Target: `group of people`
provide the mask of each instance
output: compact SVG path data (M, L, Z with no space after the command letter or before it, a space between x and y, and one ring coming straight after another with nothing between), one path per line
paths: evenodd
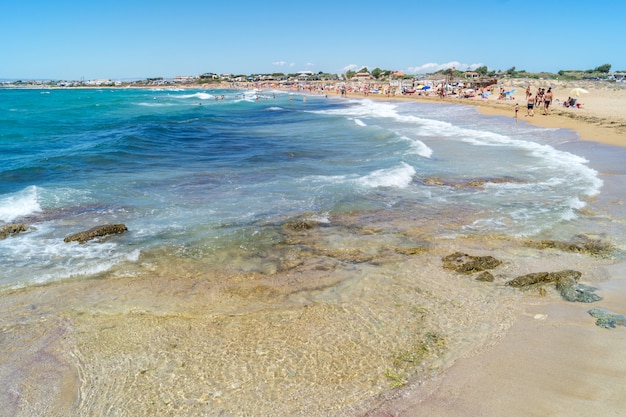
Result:
M534 116L534 112L535 108L539 109L542 105L544 115L550 115L550 106L554 100L553 93L550 86L547 91L543 88L539 88L535 95L533 95L530 89L530 84L526 89L527 111L527 116Z
M569 98L563 103L564 107L570 108L581 108L581 103L578 103L576 98L571 97L567 97Z

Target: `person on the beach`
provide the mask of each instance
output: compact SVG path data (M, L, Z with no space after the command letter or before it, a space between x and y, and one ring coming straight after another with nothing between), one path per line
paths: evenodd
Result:
M526 89L526 97L528 100L528 97L532 95L530 87L530 84L529 84Z
M518 118L519 107L518 103L516 103L514 108L515 116L515 120L517 124Z
M543 102L543 98L545 91L544 89L540 88L539 88L536 94L535 99L535 106L539 107Z
M527 115L532 117L533 115L534 117L534 111L535 99L531 94L527 99Z
M549 116L550 112L549 108L553 98L553 94L550 87L544 96L544 114Z

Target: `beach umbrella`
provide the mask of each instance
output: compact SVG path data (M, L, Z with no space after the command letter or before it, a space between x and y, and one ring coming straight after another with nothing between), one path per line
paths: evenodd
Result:
M590 93L586 90L582 88L573 88L570 92L570 94L578 97L579 96L582 94L586 94Z
M514 89L512 90L507 91L506 90L505 95L507 95L507 96L516 92L516 90Z
M428 90L431 89L431 86L424 86L420 89L424 90Z

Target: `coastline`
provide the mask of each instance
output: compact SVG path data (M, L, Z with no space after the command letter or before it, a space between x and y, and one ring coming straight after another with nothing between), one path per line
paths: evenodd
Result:
M480 97L460 98L453 96L441 98L432 93L428 95L376 94L366 94L352 90L346 97L387 101L402 100L417 101L427 103L442 103L466 105L476 107L482 115L508 117L514 120L514 105L519 104L519 120L541 127L550 128L560 128L574 130L582 140L617 146L626 146L626 114L623 110L626 99L626 86L612 83L587 81L569 82L554 80L536 80L510 79L498 84L497 88L516 91L510 95L511 100L498 100L495 93L485 98ZM248 89L253 88L278 90L306 94L327 94L340 96L339 82L319 82L286 88L276 83L251 83L237 84L229 82L223 82L212 85L192 84L158 87L162 90L175 90ZM525 88L530 85L533 95L538 88L553 88L555 101L551 107L551 115L544 115L542 109L535 109L535 117L526 116ZM562 104L569 96L571 88L582 87L590 93L577 97L582 105L580 109L565 108ZM153 89L157 87L119 87L109 86L103 87L85 86L83 87L19 87L45 90L64 89L95 89L110 88Z
M569 129L577 132L581 140L590 141L617 146L626 146L626 112L620 111L626 102L626 87L597 86L592 82L574 84L582 85L590 92L579 99L583 104L581 109L566 108L560 104L552 105L550 115L544 115L542 109L535 109L535 117L526 117L525 84L529 83L522 81L506 83L502 88L518 90L511 95L514 100L498 100L493 94L484 99L479 97L467 98L446 97L442 99L435 95L424 96L406 95L391 95L350 93L349 98L363 98L386 101L401 100L410 100L428 103L444 103L465 105L476 107L483 115L508 117L514 120L514 104L519 104L519 121L529 123L540 127ZM573 87L563 86L558 88L553 88L556 98L561 102L567 99L569 90ZM538 86L549 86L553 84L547 81L531 84L531 92L535 92Z
M609 333L595 326L584 304L567 304L551 291L546 297L534 292L509 292L501 285L506 277L522 272L574 268L584 271L584 282L599 287L607 305L619 313L625 297L623 290L623 262L598 261L583 255L528 249L522 240L480 238L426 239L428 227L394 213L383 212L359 217L337 216L331 223L344 226L287 232L290 244L315 248L319 253L349 266L335 269L329 262L310 270L289 264L271 274L221 274L201 263L178 259L165 251L143 255L137 265L122 265L88 280L71 280L12 291L0 301L9 323L1 329L15 335L12 356L25 366L11 374L14 390L0 395L11 411L18 391L29 404L46 399L53 410L84 406L82 415L103 414L98 398L103 392L120 394L125 388L141 395L125 399L129 404L115 403L117 415L125 415L123 409L176 416L204 405L215 413L238 395L254 391L254 383L290 379L307 387L312 373L331 388L351 377L346 359L365 358L376 349L381 364L396 347L393 334L379 333L380 346L368 346L360 352L353 345L366 334L392 325L404 327L410 318L413 330L450 332L450 351L427 361L425 374L366 409L359 407L336 415L465 416L470 409L475 416L526 416L529 401L537 405L539 416L553 411L556 403L563 416L579 412L608 414L625 406L618 376L625 371L620 365L607 372L600 357L615 360L624 347L621 327ZM506 262L494 285L483 285L441 269L441 258L456 250L481 255L493 255ZM404 230L416 242L425 242L428 249L384 246L386 252L375 250L371 267L347 250L334 252L322 234L343 235L356 252L381 238L380 230ZM279 351L284 354L285 368L254 375L254 365L242 366L247 361L260 363ZM316 366L301 359L294 366L292 350L312 343L325 349L307 351L320 359ZM246 375L251 379L239 378L230 391L210 390L216 374L222 377ZM220 355L228 356L233 352L243 354L246 360L235 357L226 374L219 373ZM279 403L308 391L275 392L270 400ZM218 336L229 341L227 350L219 350L209 342ZM384 287L396 288L385 309L381 307ZM506 117L511 117L510 102L493 104ZM485 339L473 340L472 328L490 333ZM128 379L107 380L111 367ZM354 339L330 339L329 329L337 330L333 336L350 334ZM564 372L583 387L573 392ZM567 374L571 363L575 363L584 373ZM389 307L406 306L403 317ZM340 360L333 356L339 351L353 354ZM310 404L300 414L317 415ZM351 303L356 300L367 302L364 309ZM424 276L424 282L411 279L417 273ZM89 386L95 375L101 386ZM567 348L581 339L580 349ZM589 402L605 400L603 408ZM24 409L20 415L37 415ZM31 341L31 350L20 350ZM605 378L612 387L602 387Z
M612 332L589 324L587 311L590 305L527 298L521 302L510 327L502 338L492 345L459 359L448 369L432 378L427 389L420 383L397 393L395 397L366 415L368 417L409 417L425 415L433 417L464 417L469 415L485 417L524 417L530 415L567 417L573 415L610 415L626 408L626 390L619 381L626 372L626 364L618 356L626 347L622 329ZM466 105L475 107L482 115L514 118L514 105L520 103L519 122L527 122L540 127L574 130L581 140L611 146L626 147L626 116L617 109L623 109L626 104L625 89L597 89L587 85L594 108L580 109L554 108L549 116L538 110L533 118L526 116L524 89L518 84L514 100L505 101L476 98L465 99L430 97L399 97L383 98ZM610 309L622 312L626 297L626 260L617 260L611 265L597 266L597 272L605 277L601 282L594 284L605 299L601 303ZM555 88L556 97L563 97L568 91ZM608 189L615 191L616 184L612 184ZM613 199L613 204L624 204Z

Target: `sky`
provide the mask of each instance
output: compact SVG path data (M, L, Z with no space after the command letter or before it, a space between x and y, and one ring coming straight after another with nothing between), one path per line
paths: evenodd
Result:
M79 80L100 79L123 80L196 75L208 72L237 74L290 73L308 71L338 74L363 68L401 71L412 75L453 67L462 71L486 65L490 70L516 69L531 72L592 69L610 63L612 71L626 70L626 0L509 0L445 1L401 0L383 1L361 0L291 0L287 1L211 0L109 0L101 2L69 0L4 0L0 5L0 79L21 79Z

